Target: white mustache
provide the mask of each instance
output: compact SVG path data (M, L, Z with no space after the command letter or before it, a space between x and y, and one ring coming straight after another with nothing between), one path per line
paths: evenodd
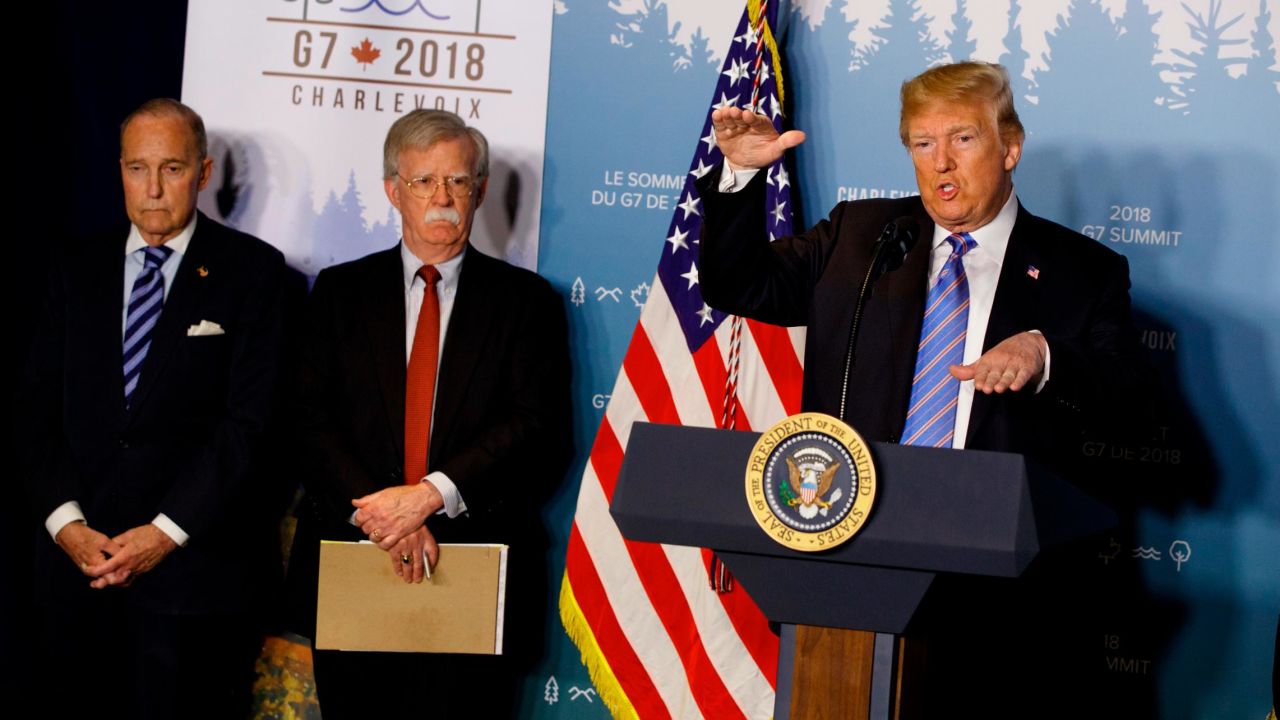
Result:
M448 207L442 208L430 208L425 212L424 221L428 223L438 221L443 221L448 222L454 225L459 225L461 220L460 216L456 209Z

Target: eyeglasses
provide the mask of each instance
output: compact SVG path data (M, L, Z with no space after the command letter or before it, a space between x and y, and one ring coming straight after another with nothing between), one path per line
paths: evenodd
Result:
M444 186L448 195L456 199L465 198L473 193L473 177L465 175L457 175L438 178L432 175L427 175L411 179L397 173L414 196L423 199L429 199L435 196L438 187Z

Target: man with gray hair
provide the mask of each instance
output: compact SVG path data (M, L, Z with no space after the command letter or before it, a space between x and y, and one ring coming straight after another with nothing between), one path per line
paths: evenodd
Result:
M273 526L262 460L280 366L287 273L280 251L197 212L197 197L213 171L203 122L192 109L173 99L156 99L141 105L121 125L119 164L129 225L106 237L48 248L54 264L22 393L28 492L48 536L38 543L39 588L43 614L40 701L54 717L238 717L247 714L262 630L255 611L272 565Z
M298 524L290 583L302 593L300 630L313 631L319 539L370 540L388 552L388 561L405 583L421 582L440 552L438 542L504 542L510 545L509 582L523 601L508 604L508 638L523 638L544 620L524 598L541 595L538 502L560 478L569 454L569 368L566 321L561 298L542 277L482 254L469 242L477 209L488 191L488 142L453 113L416 109L393 123L384 145L383 177L386 196L402 217L402 241L392 248L320 272L311 295L298 386L301 461L309 503ZM314 654L317 692L325 718L392 717L399 713L485 717L506 715L516 667L510 658L318 651ZM425 697L418 683L429 682ZM521 654L518 641L507 646Z

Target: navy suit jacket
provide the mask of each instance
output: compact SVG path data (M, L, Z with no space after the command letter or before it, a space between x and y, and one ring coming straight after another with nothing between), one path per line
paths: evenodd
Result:
M52 273L22 394L28 433L24 474L38 520L67 501L78 501L91 527L110 536L151 521L159 513L164 513L190 535L188 546L177 549L127 589L132 601L157 612L186 614L244 610L257 593L273 548L267 485L257 462L271 417L280 365L287 271L281 253L264 242L200 215L152 337L130 408L124 405L122 363L123 247L127 232L68 248ZM39 542L40 582L51 592L83 592L88 582L47 536ZM218 323L226 334L189 337L188 328L204 320Z
M719 193L715 185L720 173L712 171L699 183L705 210L700 254L700 281L705 300L715 308L780 325L807 327L802 409L837 415L849 329L859 288L882 230L888 222L905 215L918 220L921 240L899 268L881 278L865 307L849 384L846 420L868 439L898 442L906 419L928 279L929 246L935 228L919 197L839 203L825 219L803 234L769 243L764 222L764 173L759 173L738 193ZM1020 206L1004 259L983 346L984 352L1010 336L1033 329L1043 332L1051 352L1050 380L1040 393L975 394L965 447L1030 454L1062 471L1079 452L1081 433L1114 425L1127 414L1124 399L1142 397L1138 389L1149 384L1130 317L1128 266L1125 258L1085 236L1033 215ZM1039 270L1038 278L1027 274L1032 265Z

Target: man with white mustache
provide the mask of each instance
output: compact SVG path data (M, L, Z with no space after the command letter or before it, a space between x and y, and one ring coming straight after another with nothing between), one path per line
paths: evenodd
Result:
M290 574L299 632L313 633L319 539L370 540L388 552L388 561L405 583L421 583L439 558L439 542L509 543L508 585L523 596L543 597L538 504L561 478L569 455L569 368L566 321L562 299L542 277L485 255L468 244L476 212L489 187L488 143L482 134L448 111L414 110L393 123L384 145L384 185L388 199L401 215L403 240L395 247L320 272L311 295L297 393L301 463L308 502L299 519ZM316 651L314 661L317 692L325 718L427 716L500 717L511 713L508 705L525 647L513 640L502 657ZM535 601L507 605L508 638L525 639L543 622Z

